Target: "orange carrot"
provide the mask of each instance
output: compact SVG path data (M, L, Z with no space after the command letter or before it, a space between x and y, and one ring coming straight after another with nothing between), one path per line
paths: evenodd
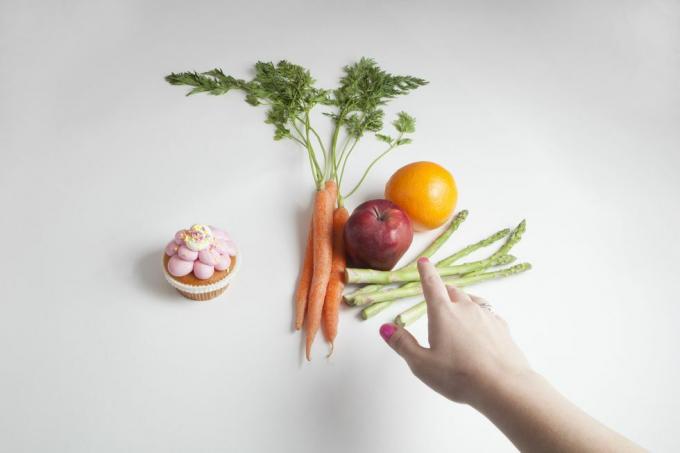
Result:
M313 224L310 222L307 238L304 259L300 273L298 287L295 296L295 329L300 330L303 324L307 307L309 290L312 278L313 266L313 252L312 248L313 228Z
M333 218L333 252L330 278L326 292L322 315L322 326L325 338L330 344L330 348L329 357L332 353L334 343L337 333L339 308L342 297L342 293L344 286L344 276L346 264L344 245L344 228L349 216L348 210L344 207L339 207L334 211Z
M337 187L334 182L328 181L324 189L317 192L314 208L313 219L313 268L312 279L308 296L307 313L305 317L306 349L307 360L311 360L311 347L320 326L325 295L330 276L332 259L332 236L333 210L335 202L334 194L337 194Z
M332 208L334 208L336 203L336 199L338 194L338 187L335 181L330 180L325 183L324 189L328 191L331 197L332 204ZM332 216L333 214L331 213L328 218L329 224L332 228Z

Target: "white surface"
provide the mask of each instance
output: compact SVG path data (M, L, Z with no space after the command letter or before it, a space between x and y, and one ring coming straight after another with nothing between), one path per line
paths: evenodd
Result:
M426 158L452 169L461 189L460 205L472 213L447 250L528 218L528 233L515 252L536 266L530 274L476 288L503 313L533 364L573 400L602 421L655 451L678 451L680 280L677 276L680 187L680 6L674 1L490 2L143 2L0 2L0 234L2 238L0 336L0 451L110 452L232 451L375 452L513 451L511 444L474 410L446 401L420 384L376 333L395 310L362 324L351 311L343 312L336 352L329 363L319 341L312 364L300 362L300 336L291 333L291 299L312 190L304 155L290 143L274 143L261 111L247 105L237 96L184 98L182 88L168 86L161 77L172 71L220 67L245 77L256 59L289 59L309 67L324 86L334 86L342 65L368 54L390 71L424 76L432 84L393 104L388 111L407 110L419 119L415 142L380 165L349 205L380 194L384 180L403 163ZM248 259L229 293L213 303L192 303L178 296L163 279L158 256L175 230L198 220L221 225L233 234ZM364 145L357 167L377 149ZM412 329L424 341L427 326L421 322Z

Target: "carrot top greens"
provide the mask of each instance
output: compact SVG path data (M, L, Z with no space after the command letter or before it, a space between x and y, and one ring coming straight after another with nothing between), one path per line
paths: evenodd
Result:
M338 205L343 206L343 200L357 190L374 164L395 148L410 143L411 139L407 135L415 132L415 119L404 112L400 112L392 123L396 131L395 137L383 133L384 115L383 106L393 99L426 84L425 80L416 77L390 74L381 69L373 59L361 58L358 62L344 67L344 74L337 89L331 90L315 87L315 80L307 69L284 60L277 63L259 62L255 64L255 75L248 81L225 74L220 68L201 73L195 72L172 73L165 78L171 85L183 85L191 87L187 95L202 93L221 95L235 89L245 92L245 101L254 106L264 105L268 108L265 122L274 126L274 140L290 139L300 144L307 152L311 170L317 189L321 189L326 180L334 180L340 189L348 161L359 140L367 133L373 133L377 140L385 143L386 147L367 167L357 183L348 192L341 194L338 190ZM334 127L330 142L326 143L311 123L310 112L319 104L330 110L323 113L333 119Z

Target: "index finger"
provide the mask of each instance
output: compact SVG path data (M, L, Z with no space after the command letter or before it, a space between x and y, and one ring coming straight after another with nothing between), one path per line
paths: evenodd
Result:
M417 265L426 302L429 310L432 306L433 307L445 304L450 302L447 290L441 278L438 274L433 264L426 258L420 258Z

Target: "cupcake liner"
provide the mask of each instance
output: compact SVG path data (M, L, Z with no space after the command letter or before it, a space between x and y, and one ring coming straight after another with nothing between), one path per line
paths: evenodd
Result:
M189 299L196 301L206 301L214 298L222 294L226 290L235 274L239 270L242 258L240 252L234 257L236 262L230 273L220 280L211 284L201 285L192 285L180 282L174 279L168 272L165 265L162 266L164 275L166 279L180 294Z
M194 301L207 301L212 299L220 295L225 292L229 285L225 287L214 291L200 294L194 294L186 292L176 288L179 293L183 296Z

